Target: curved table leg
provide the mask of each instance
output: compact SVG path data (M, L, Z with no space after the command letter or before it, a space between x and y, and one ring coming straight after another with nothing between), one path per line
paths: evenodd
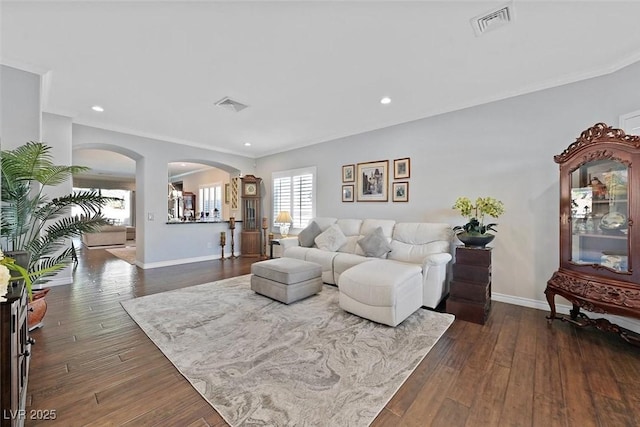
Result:
M556 319L555 293L548 288L545 291L546 298L548 303L550 307L550 315L546 317L548 320L549 325L551 324L554 319Z

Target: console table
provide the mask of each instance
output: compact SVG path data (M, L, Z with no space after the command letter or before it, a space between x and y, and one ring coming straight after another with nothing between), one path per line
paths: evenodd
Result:
M483 325L489 317L491 305L491 248L477 248L458 246L456 250L456 260L452 267L453 278L450 284L450 295L446 303L446 311L454 315L459 319Z

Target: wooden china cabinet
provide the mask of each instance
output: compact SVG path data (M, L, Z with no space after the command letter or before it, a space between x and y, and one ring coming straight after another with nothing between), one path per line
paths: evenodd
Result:
M623 130L611 128L602 122L584 131L567 149L553 158L560 168L560 266L548 282L545 292L551 311L548 317L550 323L555 319L561 319L579 326L594 326L601 330L617 333L625 340L634 344L640 344L640 336L604 319L592 319L580 312L581 308L590 312L640 318L640 227L634 227L634 220L640 216L640 189L640 136L626 135ZM573 306L569 317L556 315L555 295L559 295L569 300Z
M261 195L261 181L263 180L252 175L247 175L242 178L241 190L242 202L242 219L241 244L241 255L247 257L259 257L261 254Z

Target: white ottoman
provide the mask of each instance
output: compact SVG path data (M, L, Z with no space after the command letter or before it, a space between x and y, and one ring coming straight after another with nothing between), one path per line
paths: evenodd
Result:
M323 283L321 278L322 270L321 266L314 263L292 258L278 258L254 263L251 267L251 289L260 294L284 303L288 304L321 292Z
M396 326L422 306L422 279L421 268L417 265L402 263L390 260L376 260L357 265L348 269L340 275L338 284L339 290L339 305L344 310L370 320L391 326Z

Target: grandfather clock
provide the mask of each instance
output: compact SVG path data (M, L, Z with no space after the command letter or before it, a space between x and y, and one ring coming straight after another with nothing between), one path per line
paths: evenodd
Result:
M261 208L260 204L261 182L263 180L252 175L246 175L242 180L241 188L242 204L242 219L241 244L241 250L242 256L249 257L259 257L261 254L261 231L260 226Z

